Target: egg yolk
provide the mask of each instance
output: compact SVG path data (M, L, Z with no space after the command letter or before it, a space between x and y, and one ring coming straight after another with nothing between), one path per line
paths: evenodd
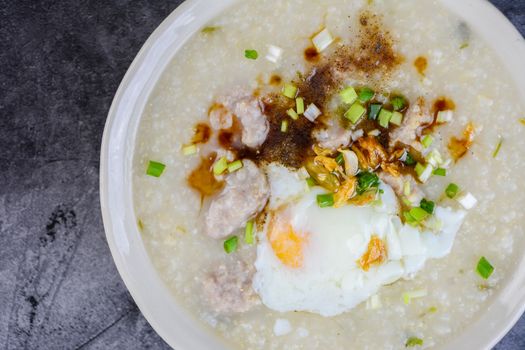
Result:
M283 227L280 225L274 225L268 236L271 246L278 259L286 266L293 268L298 268L302 267L303 261L303 250L304 236L296 234L290 224Z
M387 250L385 245L383 241L377 236L373 235L368 245L367 251L361 257L358 262L359 266L365 271L368 271L371 265L375 265L380 264L386 260L387 256Z

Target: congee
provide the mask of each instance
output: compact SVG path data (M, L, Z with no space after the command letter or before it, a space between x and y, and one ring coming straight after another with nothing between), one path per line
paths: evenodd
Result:
M432 348L444 345L488 308L492 298L507 281L523 247L525 204L524 186L525 112L509 76L496 53L467 24L433 0L339 0L247 0L238 3L199 30L167 66L143 113L135 146L133 185L137 225L152 261L176 301L233 349L379 349Z

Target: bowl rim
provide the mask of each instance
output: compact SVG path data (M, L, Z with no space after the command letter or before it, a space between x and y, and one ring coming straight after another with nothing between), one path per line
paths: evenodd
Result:
M134 210L131 204L131 167L136 131L145 103L159 76L175 54L196 31L206 23L239 0L185 0L157 27L144 44L130 66L118 88L110 108L103 133L100 160L100 202L105 233L114 262L125 285L144 316L160 336L171 346L181 350L206 349L211 343L215 349L227 349L226 344L208 331L175 302L154 268L146 252L136 224ZM449 349L460 348L466 344L475 348L490 349L499 342L518 320L525 310L525 291L519 291L525 283L525 258L522 258L509 279L493 298L487 310L476 318L474 322L443 347ZM496 50L500 56L511 61L507 66L519 67L520 62L525 61L525 40L514 26L496 7L486 0L463 0L460 5L456 0L438 0L460 18L474 22L477 15L492 19L490 28L477 28L484 40L501 40L491 46L503 45L505 50ZM525 101L525 69L513 73L513 79L520 94L521 101ZM160 314L174 313L180 323L175 328L161 321ZM495 308L506 309L505 315L495 320L485 317L494 312ZM161 67L145 69L153 59L163 63ZM149 274L138 280L133 269L137 269L143 274ZM168 305L158 305L159 300L164 300ZM147 282L147 287L142 287L141 282ZM172 43L162 45L163 40ZM469 337L478 336L474 341ZM134 98L142 99L139 103ZM175 37L167 40L170 35Z

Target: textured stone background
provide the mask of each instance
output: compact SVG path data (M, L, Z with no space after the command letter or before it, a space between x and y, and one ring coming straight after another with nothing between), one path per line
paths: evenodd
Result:
M7 349L165 349L169 348L151 328L131 299L113 264L105 238L100 215L98 183L99 148L106 115L115 92L126 70L143 43L154 29L181 1L155 0L39 0L0 0L0 311L0 347ZM525 0L492 0L525 35ZM525 318L523 318L496 349L525 349Z

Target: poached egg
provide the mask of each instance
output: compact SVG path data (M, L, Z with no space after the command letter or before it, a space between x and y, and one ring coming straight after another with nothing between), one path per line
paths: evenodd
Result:
M450 252L456 234L465 216L465 212L437 206L434 216L441 224L437 232L424 230L402 223L398 215L398 205L395 193L388 185L381 183L382 194L380 200L365 206L348 205L338 208L319 208L316 196L327 192L320 187L304 188L305 181L299 173L278 165L271 164L267 170L271 190L270 211L264 226L258 234L257 258L255 264L256 271L252 286L267 307L280 312L297 311L306 311L326 316L333 316L347 311L376 294L383 285L390 284L401 278L410 278L423 267L429 258L441 258Z

